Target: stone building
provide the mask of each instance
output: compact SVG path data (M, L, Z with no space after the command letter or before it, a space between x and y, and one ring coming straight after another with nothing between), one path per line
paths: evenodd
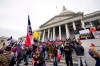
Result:
M40 33L40 40L43 42L48 39L54 40L58 37L61 41L62 36L64 38L70 38L68 37L73 38L74 38L75 34L76 29L77 30L89 28L93 26L98 27L100 28L100 11L95 11L95 12L84 15L84 13L82 12L78 12L76 13L72 11L68 10L63 6L63 8L61 12L62 13L58 13L60 14L53 17L39 27L41 29L36 30Z

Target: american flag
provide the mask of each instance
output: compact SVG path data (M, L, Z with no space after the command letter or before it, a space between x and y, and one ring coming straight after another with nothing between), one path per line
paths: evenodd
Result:
M25 42L25 46L30 46L32 44L33 44L33 37L31 25L30 19L28 14L28 23L27 30L27 34ZM30 44L30 43L31 43L31 44Z

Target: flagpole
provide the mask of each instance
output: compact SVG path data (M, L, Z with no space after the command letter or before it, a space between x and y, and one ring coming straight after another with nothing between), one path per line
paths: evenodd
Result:
M56 6L57 16L58 14L58 7Z

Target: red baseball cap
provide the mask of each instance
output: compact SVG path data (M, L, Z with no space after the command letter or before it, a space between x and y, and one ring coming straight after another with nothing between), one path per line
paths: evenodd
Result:
M95 44L91 43L91 47L95 47Z

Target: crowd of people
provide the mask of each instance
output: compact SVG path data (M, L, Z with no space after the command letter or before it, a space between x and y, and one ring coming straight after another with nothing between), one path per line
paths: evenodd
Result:
M49 41L49 40L45 42L41 42L35 43L28 47L27 46L23 46L21 42L19 41L20 42L16 42L12 44L9 44L7 47L4 40L1 41L2 47L0 49L0 66L20 66L21 61L23 61L26 63L23 65L28 66L29 62L29 59L32 58L32 66L46 66L45 60L46 61L52 61L53 58L53 64L54 66L58 66L58 64L63 56L64 58L65 56L65 61L67 66L74 66L73 63L72 55L75 51L78 59L78 66L88 66L84 57L85 52L84 47L80 44L82 44L79 38L78 40L75 39L65 39L67 40L63 40ZM96 62L95 66L100 66L100 56L98 52L97 51L96 49L95 51L95 45L93 44L91 44L91 47L89 49L89 53L93 59L94 58L96 61Z

